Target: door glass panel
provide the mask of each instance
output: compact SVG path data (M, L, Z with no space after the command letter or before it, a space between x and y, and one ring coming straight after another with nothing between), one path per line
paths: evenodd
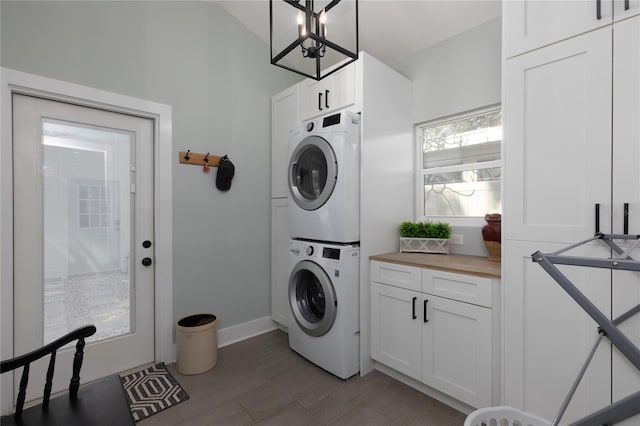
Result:
M301 196L308 200L315 200L321 195L325 187L328 172L327 163L324 153L316 146L309 146L300 156L297 164L296 179L296 184Z
M296 296L300 311L305 320L311 323L318 323L325 316L325 295L321 284L317 277L311 272L307 270L301 270L296 287Z
M98 330L92 341L104 339L134 332L135 328L132 312L135 285L131 257L132 214L133 208L131 194L133 153L135 141L133 133L54 120L42 120L42 142L44 229L43 261L44 339L45 344L81 326L94 323Z

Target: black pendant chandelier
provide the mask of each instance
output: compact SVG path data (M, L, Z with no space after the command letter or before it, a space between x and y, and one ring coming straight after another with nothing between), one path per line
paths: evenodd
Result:
M358 59L358 0L270 0L270 23L271 63L315 80L320 80Z

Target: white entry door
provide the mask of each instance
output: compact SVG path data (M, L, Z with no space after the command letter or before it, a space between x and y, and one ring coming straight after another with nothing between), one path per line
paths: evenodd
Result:
M153 121L148 119L23 95L13 94L14 244L14 355L27 353L83 325L92 324L98 329L87 341L81 379L83 383L154 361L153 170ZM74 348L70 347L57 355L53 391L65 389L70 381ZM27 394L28 401L42 395L47 359L32 366Z

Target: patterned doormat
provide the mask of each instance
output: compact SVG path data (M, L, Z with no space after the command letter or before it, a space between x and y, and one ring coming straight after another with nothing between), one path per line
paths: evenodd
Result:
M164 363L161 362L151 367L120 377L121 382L127 398L133 418L137 422L142 420L172 406L176 405L188 399L188 395L181 387L167 370Z

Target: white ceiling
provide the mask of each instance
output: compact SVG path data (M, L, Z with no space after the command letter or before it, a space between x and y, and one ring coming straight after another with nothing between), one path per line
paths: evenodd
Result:
M360 49L369 53L387 64L392 65L417 52L501 15L501 0L359 0L359 39ZM226 0L216 2L268 45L269 41L269 0Z

